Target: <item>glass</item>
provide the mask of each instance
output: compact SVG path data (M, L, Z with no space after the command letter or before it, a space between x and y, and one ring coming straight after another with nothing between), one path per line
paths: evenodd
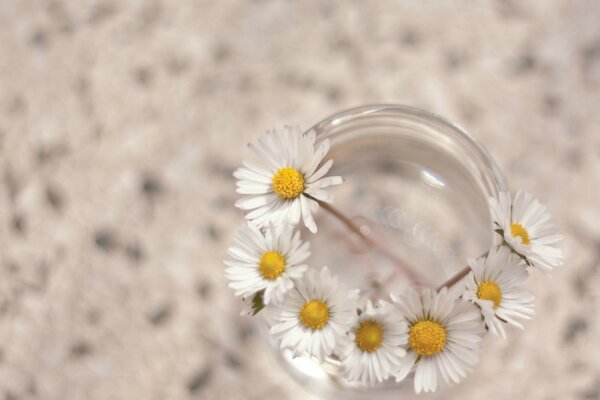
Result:
M417 272L430 287L435 288L464 267L466 258L483 254L498 237L494 233L486 199L508 189L504 177L486 151L458 126L426 111L399 105L371 105L340 112L314 125L318 140L330 139L332 146L327 158L335 160L330 175L340 175L345 179L343 184L330 190L335 196L334 206L352 220L362 233L397 256L405 267ZM328 266L349 287L360 288L365 297L386 297L389 292L399 292L412 283L399 267L398 262L368 247L334 217L321 208L317 216L318 233L316 237L304 232L305 239L310 240L312 254L309 262L312 267ZM282 365L301 385L326 398L345 399L414 398L411 375L399 384L390 379L377 387L366 389L347 384L338 377L339 362L332 358L322 365L307 358L292 358L288 351L281 352L271 339L271 344ZM437 394L446 390L443 384Z

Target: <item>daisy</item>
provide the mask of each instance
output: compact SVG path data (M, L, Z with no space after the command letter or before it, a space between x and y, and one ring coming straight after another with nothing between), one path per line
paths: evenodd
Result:
M342 370L348 382L359 382L363 385L373 385L377 382L381 382L389 377L399 363L400 359L406 355L405 347L408 337L406 323L395 307L385 301L379 301L378 306L373 308L372 302L368 301L365 309L356 320L351 330L341 355L342 363Z
M396 381L402 381L415 366L414 388L417 393L437 390L438 374L448 383L453 382L457 383L464 378L478 360L478 354L482 337L484 331L479 310L471 303L453 298L448 292L447 287L437 293L431 290L426 290L420 296L410 288L403 297L393 299L409 324L407 354L404 358L400 359L399 368L396 373Z
M509 192L500 192L499 199L489 198L491 214L498 233L503 236L505 242L529 264L547 273L557 266L562 265L563 261L563 255L561 250L558 246L563 237L558 233L550 216L542 204L529 193L519 191L511 204Z
M491 249L488 255L482 260L471 259L467 261L472 270L466 280L466 290L462 298L473 302L480 307L486 324L493 334L505 337L503 322L507 322L522 329L522 325L514 319L519 318L530 319L533 314L533 295L518 286L527 280L528 274L521 258L515 255L505 246L500 246Z
M244 162L244 167L238 169L233 173L237 180L237 192L246 195L235 203L236 207L247 210L246 218L253 221L261 227L270 221L277 222L286 216L292 225L296 225L302 216L304 224L311 232L316 233L317 228L312 214L318 209L318 201L333 202L333 196L323 189L329 186L342 183L342 178L338 176L324 177L332 166L333 160L322 163L330 148L330 140L325 140L315 149L316 134L313 130L303 135L298 128L286 127L283 132L270 131L255 144L250 145L261 161L257 163Z
M320 271L310 270L300 279L295 281L295 287L287 293L283 302L277 307L269 307L275 322L270 331L277 339L281 340L281 348L288 348L292 350L295 356L311 355L322 361L332 352L349 329L355 318L358 298L358 290L347 291L343 286L338 284L338 278L332 276L328 268L324 267Z
M235 235L233 246L228 249L228 253L234 259L225 261L225 274L229 282L229 286L235 290L235 295L250 298L259 292L265 290L262 296L264 304L283 300L284 294L293 287L292 279L301 277L308 267L303 263L310 255L308 242L303 243L300 238L300 232L294 230L286 221L276 226L270 223L264 235L257 226L250 222Z

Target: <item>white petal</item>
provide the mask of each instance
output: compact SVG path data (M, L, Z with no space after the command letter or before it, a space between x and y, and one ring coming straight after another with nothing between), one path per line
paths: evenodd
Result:
M406 377L411 371L414 365L417 358L417 354L415 352L409 351L404 358L400 362L399 370L395 373L396 381L399 382L406 378Z
M300 196L301 202L302 215L304 224L312 233L317 233L317 227L311 212L310 209L310 202L314 201L309 199L305 196Z
M235 202L235 206L239 208L246 209L245 210L258 208L269 204L276 200L276 195L272 193L268 194L254 196L250 196L244 197Z

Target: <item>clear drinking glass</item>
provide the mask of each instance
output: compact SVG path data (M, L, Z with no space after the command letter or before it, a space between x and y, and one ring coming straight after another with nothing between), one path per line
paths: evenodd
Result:
M335 196L335 207L350 218L362 233L401 259L401 263L422 275L428 286L434 288L465 266L466 258L479 256L498 240L494 233L486 199L508 189L504 177L487 152L459 127L434 114L410 107L394 105L370 105L344 111L325 119L314 126L318 140L330 139L332 146L327 158L335 159L330 175L342 175L345 183L330 190ZM310 266L319 268L326 264L348 287L360 288L366 297L387 299L389 291L398 292L412 283L391 259L366 246L336 218L321 209L317 214L318 235L304 234L304 238L311 241ZM414 398L411 375L399 384L392 379L376 387L365 389L345 383L339 376L339 362L332 358L322 364L307 358L292 358L289 352L279 350L277 344L269 339L280 363L304 387L326 398L345 399L361 399ZM443 384L436 396L443 396Z

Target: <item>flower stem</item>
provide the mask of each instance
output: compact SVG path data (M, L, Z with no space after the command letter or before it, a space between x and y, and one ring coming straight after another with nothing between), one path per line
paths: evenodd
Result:
M406 274L407 277L415 284L422 286L426 286L424 279L406 265L402 259L398 256L367 235L363 233L360 229L352 220L330 204L316 199L309 195L306 196L318 202L321 207L345 225L349 230L355 234L370 248L379 252L394 262L397 268Z
M467 276L471 269L468 265L451 277L437 288L436 291L440 291L441 290L445 287L450 288ZM489 254L489 250L479 256L478 258L488 257L486 256ZM498 247L501 246L500 244Z
M466 276L467 276L470 271L470 267L467 266L448 279L448 280L441 284L441 285L435 290L439 292L441 290L445 287L449 288L453 286L461 280Z

